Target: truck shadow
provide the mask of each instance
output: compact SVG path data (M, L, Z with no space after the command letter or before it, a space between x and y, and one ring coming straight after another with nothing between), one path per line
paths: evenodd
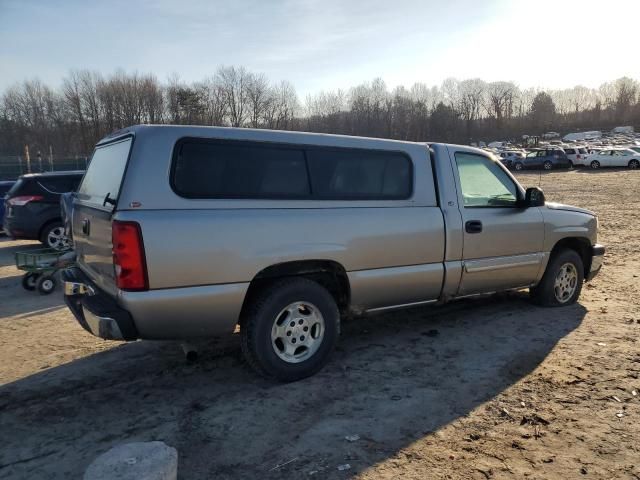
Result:
M343 478L353 476L394 455L403 448L474 410L532 372L562 338L579 326L587 310L579 305L558 309L542 309L532 306L521 293L457 302L440 308L422 308L344 322L341 343L328 367L313 377L293 384L277 384L256 377L240 359L237 335L224 342L210 342L197 363L187 365L177 344L169 342L137 342L124 345L0 386L0 443L0 474L15 478L77 478L97 455L122 442L161 440L179 449L179 479L227 478L307 478L312 471L315 478ZM340 473L336 466L349 463L352 469ZM347 435L358 435L360 439L352 443L345 440Z

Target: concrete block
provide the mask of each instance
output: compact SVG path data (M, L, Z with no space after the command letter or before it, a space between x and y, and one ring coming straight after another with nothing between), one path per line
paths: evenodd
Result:
M152 442L140 442L118 445L98 457L90 464L85 473L84 480L176 480L177 476L178 454L176 449L168 446L164 442L154 441Z

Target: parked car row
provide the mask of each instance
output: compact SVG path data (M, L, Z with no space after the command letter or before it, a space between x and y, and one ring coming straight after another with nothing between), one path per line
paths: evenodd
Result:
M514 170L539 169L549 170L556 169L566 169L585 166L594 169L606 167L625 167L636 170L640 165L640 146L622 147L605 147L573 146L562 145L552 147L523 150L498 150L492 151L506 167Z
M4 232L12 238L38 240L48 247L61 250L69 247L69 242L63 226L61 215L60 198L63 193L76 191L84 173L83 171L65 171L63 172L52 172L22 175L4 194L2 222Z
M535 142L527 142L524 148L516 147L514 143L507 141L500 141L492 142L487 145L480 141L481 148L496 155L505 166L511 169L520 170L533 168L550 170L557 168L569 168L581 166L597 169L604 167L626 167L632 169L638 168L640 161L640 134L634 133L632 127L619 127L609 132L582 132L578 134L565 135L561 141L555 131L542 136L542 141L537 136ZM529 140L527 135L522 137Z

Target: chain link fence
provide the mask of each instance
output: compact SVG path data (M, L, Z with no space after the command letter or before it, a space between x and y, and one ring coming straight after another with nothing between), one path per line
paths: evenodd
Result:
M42 157L31 158L28 161L24 156L8 155L4 155L0 154L0 180L15 180L21 175L29 173L36 173L52 171L85 170L88 163L88 157L82 156L63 156L57 155Z

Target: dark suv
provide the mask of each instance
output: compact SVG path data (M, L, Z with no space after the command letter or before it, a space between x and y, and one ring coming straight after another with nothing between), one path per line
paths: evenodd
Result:
M559 168L572 168L572 163L563 149L557 148L550 148L548 149L542 149L528 153L525 158L513 162L513 167L515 170L532 169L537 169L541 168L547 170Z
M5 196L5 211L3 223L6 234L17 239L34 239L39 240L48 247L59 249L64 249L68 247L69 243L65 235L61 217L60 196L64 193L76 190L85 172L79 171L64 171L22 175Z

